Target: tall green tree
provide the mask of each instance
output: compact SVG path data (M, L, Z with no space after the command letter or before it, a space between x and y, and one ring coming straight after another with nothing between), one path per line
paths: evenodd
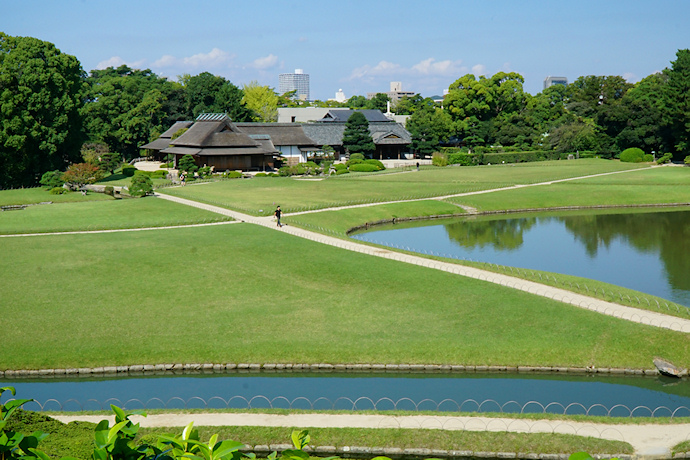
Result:
M674 160L681 160L690 154L690 50L684 49L678 51L676 55L677 59L671 63L671 68L663 71L667 78L667 82L661 95L663 102L663 121L669 131L669 142L673 148Z
M221 76L216 76L208 72L203 72L201 74L183 79L187 103L187 113L188 119L195 119L200 113L226 113L234 121L240 122L251 121L251 111L245 107L242 101L243 95L242 90Z
M369 157L374 153L376 148L371 136L369 129L369 124L364 114L356 110L348 119L345 125L342 142L344 148L350 153L361 153Z
M624 127L615 139L618 148L622 151L628 148L635 147L642 149L645 153L669 151L671 146L667 145L668 135L662 119L664 105L659 99L659 95L663 93L666 85L667 75L660 73L648 76L639 82L624 95L621 105L625 112L626 123Z
M124 65L117 68L110 67L102 70L93 70L87 80L89 85L88 98L83 110L88 136L91 141L106 143L110 151L123 154L127 159L139 156L139 146L155 138L167 129L175 121L185 116L179 110L180 85L158 76L149 69L143 70L133 69Z
M420 104L420 108L411 115L406 124L406 128L410 133L412 140L411 146L414 151L422 155L430 155L439 149L439 143L447 140L450 134L452 124L450 116L442 110L433 106L433 102L430 98L431 104Z
M367 101L366 106L369 109L378 110L382 112L387 112L387 103L391 101L388 95L383 93L376 93L372 98Z
M273 89L268 86L262 86L256 81L251 81L250 83L243 86L243 95L242 102L252 113L252 120L259 122L275 122L278 118L278 113L277 109L279 100L278 96Z
M36 185L45 172L58 169L62 170L71 162L79 160L80 147L84 139L80 112L84 88L84 73L76 57L63 53L51 43L29 37L13 37L0 32L0 189L14 187Z

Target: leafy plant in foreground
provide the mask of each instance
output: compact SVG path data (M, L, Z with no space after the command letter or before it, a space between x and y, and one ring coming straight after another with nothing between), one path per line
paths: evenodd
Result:
M0 460L12 460L16 459L20 460L33 459L49 460L49 456L37 449L38 443L48 435L38 430L30 435L26 435L5 429L9 419L16 410L26 403L34 400L31 399L13 399L4 404L0 404ZM14 396L16 393L14 387L0 387L0 397L5 391L9 391Z

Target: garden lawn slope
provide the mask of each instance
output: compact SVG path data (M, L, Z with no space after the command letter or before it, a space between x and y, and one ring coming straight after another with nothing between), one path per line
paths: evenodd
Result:
M421 363L622 367L648 368L653 356L660 354L683 365L690 354L690 336L615 319L508 288L425 268L345 251L247 224L102 234L58 235L0 239L2 284L3 352L0 358L0 369L75 367L176 362Z
M30 206L23 210L0 213L0 234L40 233L110 229L154 227L228 221L233 219L218 214L152 197L147 197L140 199L126 199L116 200L108 197L107 201L69 202ZM101 194L93 195L106 196Z

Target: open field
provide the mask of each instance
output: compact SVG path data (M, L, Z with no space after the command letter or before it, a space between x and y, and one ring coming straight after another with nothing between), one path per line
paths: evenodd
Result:
M351 174L314 180L303 180L288 178L259 178L248 180L229 180L215 183L197 184L160 190L169 194L233 209L255 215L270 215L278 204L286 213L309 209L316 209L353 204L401 200L445 195L582 176L585 175L642 168L647 166L603 160L579 160L575 161L559 161L492 166L436 168L396 173L365 175Z
M102 194L92 193L86 196L107 197L107 200L56 203L43 205L30 206L22 210L4 212L0 213L0 234L40 233L111 229L154 227L228 221L232 219L221 215L151 197L140 199L124 199L116 200ZM0 197L3 197L6 192L1 192Z
M5 342L0 368L93 367L107 365L176 362L440 363L457 364L583 366L648 368L657 353L683 364L690 355L690 336L615 319L500 286L360 254L354 254L248 224L163 230L123 234L56 235L0 240L3 295L0 304L3 316Z

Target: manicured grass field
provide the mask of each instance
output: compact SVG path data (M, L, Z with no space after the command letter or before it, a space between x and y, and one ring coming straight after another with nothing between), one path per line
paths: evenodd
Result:
M79 192L71 192L59 195L50 194L45 188L39 187L31 188L4 190L0 191L0 206L11 205L34 204L48 202L57 203L114 200L110 196L100 193L90 193L83 195Z
M420 363L581 366L649 368L652 357L659 354L683 363L690 354L690 336L615 319L503 287L428 269L341 250L247 224L221 226L160 230L132 233L45 236L0 239L2 284L3 342L0 368L92 367L106 365L177 362Z
M512 209L544 208L566 206L585 206L680 203L690 203L690 168L674 167L662 167L664 168L645 169L628 173L603 176L549 185L529 187L478 195L450 198L451 202L475 207L482 211Z
M411 201L410 202L392 203L338 210L301 214L285 217L284 222L324 233L332 233L344 236L347 231L353 227L382 220L389 220L393 218L424 217L443 215L452 216L460 216L465 214L464 210L458 205L436 200Z
M213 204L257 215L270 215L278 204L286 213L304 210L363 203L389 201L438 196L567 178L599 173L640 168L645 166L614 161L588 159L573 161L558 161L489 166L436 168L377 175L361 175L354 174L325 178L321 180L303 180L288 178L270 178L238 179L206 184L197 184L160 190L160 192Z
M58 203L30 206L22 210L0 212L0 234L41 233L92 230L152 227L228 221L233 219L228 217L191 207L152 197L137 199L113 199L104 194L90 193L87 197L96 196L109 198L106 200ZM0 197L3 197L6 192L1 192Z

